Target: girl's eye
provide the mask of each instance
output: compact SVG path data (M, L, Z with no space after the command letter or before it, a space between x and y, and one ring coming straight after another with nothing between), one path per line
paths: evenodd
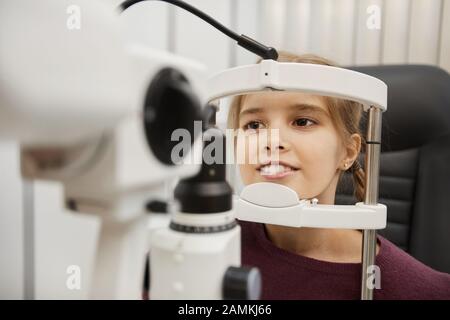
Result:
M297 126L303 127L307 127L312 125L315 124L315 121L305 118L299 118L294 121L294 124Z
M257 121L251 121L244 126L244 130L255 130L262 129L264 125L261 122Z

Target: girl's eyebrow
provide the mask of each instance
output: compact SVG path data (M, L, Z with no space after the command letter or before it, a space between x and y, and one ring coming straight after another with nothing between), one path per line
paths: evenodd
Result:
M289 109L294 109L297 111L309 111L323 113L327 115L329 113L328 112L318 105L305 103L296 103L290 106L289 105ZM249 108L241 111L239 115L240 117L249 114L255 114L263 112L265 108L259 107L255 107L253 108Z
M322 113L326 115L328 115L328 112L323 108L318 105L305 103L297 103L292 105L288 108L298 111L308 111Z
M253 108L249 108L241 111L239 115L239 117L249 114L255 114L260 113L264 111L264 108L259 107L255 107Z

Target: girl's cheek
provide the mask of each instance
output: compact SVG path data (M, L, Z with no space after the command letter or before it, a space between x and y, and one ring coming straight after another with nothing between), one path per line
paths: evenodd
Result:
M335 136L325 130L320 131L319 131L312 133L314 134L306 135L296 140L300 142L297 143L298 149L303 151L307 155L311 158L315 158L317 159L321 157L335 154L338 147L338 142Z
M252 183L255 182L255 174L254 170L251 166L247 165L239 165L239 170L241 179L245 186Z

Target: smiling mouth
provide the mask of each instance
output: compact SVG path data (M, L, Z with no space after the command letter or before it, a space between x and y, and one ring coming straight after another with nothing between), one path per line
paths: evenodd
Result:
M293 174L300 169L297 168L289 165L285 163L272 163L274 162L263 165L262 165L257 169L263 177L270 179L277 179L292 175Z

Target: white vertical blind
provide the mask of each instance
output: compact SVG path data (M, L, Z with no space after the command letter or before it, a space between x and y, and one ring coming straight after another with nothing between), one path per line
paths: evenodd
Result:
M260 18L259 21L259 29L260 41L269 46L272 46L278 48L283 48L284 44L284 38L286 13L286 7L287 3L286 0L260 0L259 9Z
M310 21L311 25L310 32L310 52L331 59L333 55L332 50L331 44L331 40L333 36L332 32L333 12L333 0L314 0L312 3Z
M450 0L444 0L443 7L442 19L441 24L441 29L440 50L439 65L443 68L450 72Z
M259 34L259 22L261 18L259 11L259 4L260 0L233 0L232 4L233 8L232 14L236 15L232 18L235 22L232 26L235 32L239 34L243 34L256 39L260 39ZM232 51L235 55L232 66L250 64L254 63L258 57L254 54L249 52L243 48L239 47L234 41L232 44Z
M442 2L441 0L412 0L411 20L409 46L409 53L408 62L414 63L437 64L440 33L441 8Z
M284 38L284 49L294 53L301 54L310 52L310 43L311 7L311 0L287 0L287 9Z
M356 4L355 0L342 0L338 1L332 0L321 0L317 1L313 1L311 5L310 24L310 52L324 57L333 60L337 63L347 65L352 64L353 60L354 31L354 19Z
M377 64L381 63L381 39L383 27L382 24L380 29L372 29L368 27L368 23L371 17L376 17L377 10L381 15L381 20L382 22L383 4L383 0L357 0L358 6L355 29L356 34L355 53L355 57L354 64L358 65ZM374 9L373 11L369 9Z
M210 73L214 73L229 67L230 55L230 48L232 41L226 36L202 20L188 12L176 7L175 16L175 34L174 49L175 53L190 58L200 61L206 65ZM225 0L216 1L206 0L190 0L189 3L213 17L226 26L230 26L231 18L231 0Z
M450 0L281 0L188 0L191 4L208 13L240 34L246 34L268 45L296 53L316 53L344 65L420 63L439 65L450 71ZM190 14L156 1L149 1L132 7L122 20L127 24L127 36L130 41L140 42L159 49L173 49L177 53L204 62L210 69L211 73L232 66L254 63L257 57L243 49L203 22ZM374 13L373 8L379 8L381 29L369 29L367 23ZM171 26L170 11L176 11L174 17L175 23ZM120 0L104 0L117 5Z
M383 43L382 62L385 64L400 64L407 61L409 44L409 31L411 7L411 0L396 0L394 1L385 1L384 20L385 21L384 28Z
M333 1L333 13L331 27L331 38L329 44L329 54L331 59L335 60L338 64L345 65L349 65L353 64L354 56L353 58L354 36L353 32L355 27L355 21L354 17L356 12L356 0L342 0L338 1Z

